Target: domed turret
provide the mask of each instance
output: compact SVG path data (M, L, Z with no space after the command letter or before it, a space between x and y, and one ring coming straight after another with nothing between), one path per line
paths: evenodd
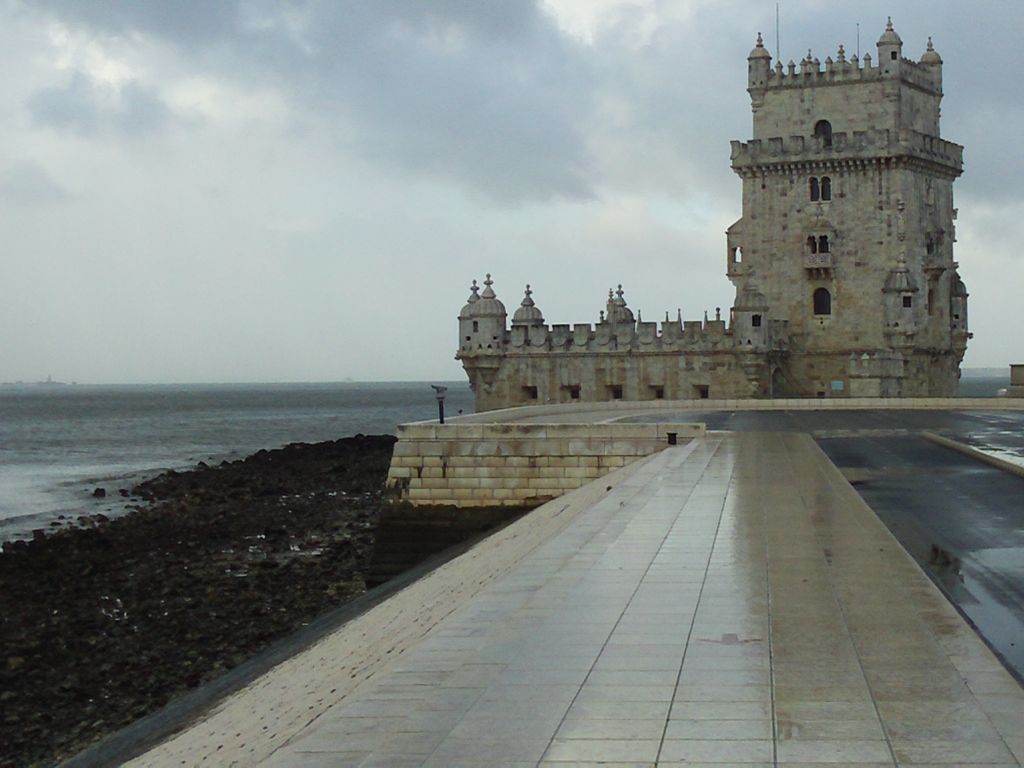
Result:
M471 294L459 315L460 337L460 354L490 354L502 349L505 339L507 317L505 308L501 301L497 299L492 287L493 282L489 273L484 282L485 288L481 294L477 295L478 287L475 279L471 287Z
M877 45L879 61L878 65L886 75L897 71L902 51L902 40L893 28L891 17L889 16L885 30L879 39Z
M952 331L964 334L968 334L968 324L967 305L968 293L965 285L959 274L954 272L952 278L950 294L950 323Z
M732 318L735 343L742 348L754 351L762 351L767 348L769 343L767 315L769 307L765 295L752 283L747 283L739 292L733 307Z
M479 291L479 287L476 280L474 279L471 286L471 293L461 311L459 315L460 320L470 319L473 314L473 305L480 300Z
M877 45L880 47L884 45L893 45L900 46L902 45L902 41L899 35L895 32L891 17L888 17L885 30L879 39Z
M913 293L919 291L911 275L904 259L901 256L896 267L889 272L884 285L883 291L887 293Z
M909 336L916 332L918 313L914 296L919 290L908 268L904 258L900 256L897 266L890 270L883 287L883 301L886 315L885 320L887 328Z
M607 321L614 324L623 323L634 323L634 316L631 310L627 306L623 296L624 292L621 284L619 284L614 297L611 289L609 289L608 299L606 307L607 312L606 317Z
M496 298L490 273L487 273L484 283L485 287L480 297L480 300L473 305L473 316L478 317L493 317L500 316L503 318L507 315L506 310L502 302Z
M747 60L763 58L771 59L771 53L764 47L762 34L759 32L757 36L755 47L751 51Z
M512 321L512 326L525 325L541 325L545 322L541 311L535 304L532 298L532 291L528 283L525 289L525 294L520 306L514 313Z
M920 63L933 66L941 66L942 60L939 54L935 51L931 36L928 37L926 52L921 56Z
M766 87L771 68L771 54L764 46L762 36L758 33L755 47L751 51L748 57L748 91L754 91L763 96L763 89ZM752 98L756 93L751 93Z
M739 310L768 310L767 298L753 283L748 283L739 294L733 308Z

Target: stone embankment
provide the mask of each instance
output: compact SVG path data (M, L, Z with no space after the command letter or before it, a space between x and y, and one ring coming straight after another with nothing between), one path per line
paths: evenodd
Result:
M666 448L670 440L681 444L704 434L703 423L594 424L478 423L417 423L398 427L398 442L388 474L388 485L412 505L450 505L458 507L537 506L643 457Z

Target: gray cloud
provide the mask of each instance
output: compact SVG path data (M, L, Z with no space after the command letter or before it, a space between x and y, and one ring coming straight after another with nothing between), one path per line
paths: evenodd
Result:
M129 134L144 134L160 128L170 116L170 112L156 93L136 82L129 82L116 89L111 86L99 86L83 73L76 72L62 85L41 89L29 97L27 106L33 119L37 124L86 135L102 130L113 130Z
M355 126L359 150L379 162L432 177L453 179L504 203L555 197L588 198L596 181L584 138L593 81L574 43L559 33L552 19L529 2L484 3L391 1L370 3L304 3L251 5L192 3L47 3L42 5L65 22L116 35L144 34L198 49L198 65L241 82L274 82L293 104L308 113L342 115ZM98 105L80 76L66 85L37 94L29 105L38 121L86 133L101 122ZM151 94L138 111L127 101L120 120L126 128L159 111Z
M65 202L71 198L69 192L53 179L43 167L35 163L23 161L0 169L0 201L9 204L24 206L42 206Z

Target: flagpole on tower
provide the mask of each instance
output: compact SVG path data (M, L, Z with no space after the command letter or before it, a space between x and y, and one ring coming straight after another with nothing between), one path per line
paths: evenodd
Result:
M782 61L780 46L780 41L779 30L780 26L779 21L779 2L776 2L776 45L775 43L776 61Z

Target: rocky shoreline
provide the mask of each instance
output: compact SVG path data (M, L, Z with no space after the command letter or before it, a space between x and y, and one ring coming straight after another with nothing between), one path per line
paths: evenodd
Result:
M405 536L392 530L383 538L406 543L383 556L377 550L385 479L394 437L361 435L332 442L291 445L211 468L202 463L188 472L168 471L133 488L138 507L125 516L23 542L4 544L0 565L0 766L48 765L73 754L238 664L322 614L355 598L373 584L467 533L447 526L433 537Z

